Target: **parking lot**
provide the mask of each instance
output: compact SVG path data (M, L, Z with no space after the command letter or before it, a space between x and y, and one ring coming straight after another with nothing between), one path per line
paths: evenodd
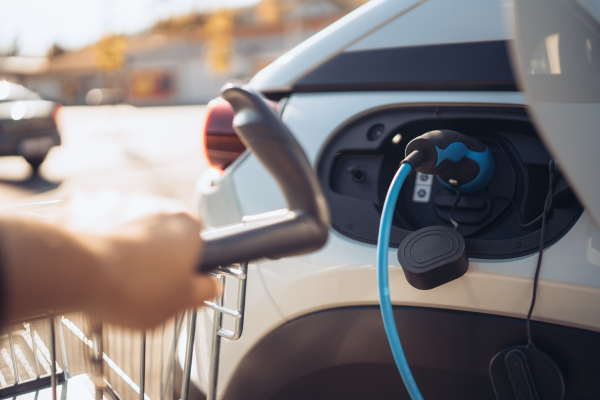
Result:
M20 204L24 202L60 199L65 200L79 191L117 190L123 192L138 192L178 199L190 206L194 182L207 166L201 147L202 106L157 107L139 108L125 105L92 107L64 107L58 114L58 124L63 142L62 146L53 148L41 168L39 176L32 176L29 165L20 157L0 157L0 205Z

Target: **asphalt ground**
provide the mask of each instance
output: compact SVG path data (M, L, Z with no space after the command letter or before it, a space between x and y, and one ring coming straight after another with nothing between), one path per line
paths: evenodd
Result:
M192 197L195 181L208 166L202 148L200 133L202 127L204 106L159 107L139 108L125 105L91 107L65 107L60 111L57 120L63 144L52 149L38 174L33 174L28 164L21 157L0 157L0 207L52 200L67 200L80 192L117 191L123 193L139 193L177 199L192 209ZM113 364L105 363L107 380L124 400L140 398L134 388L139 385L141 333L104 325L104 351ZM169 358L169 346L173 336L174 325L172 320L146 333L146 398L159 399L162 371ZM87 317L79 313L69 315L62 321L69 369L72 376L91 372L90 352L84 341L91 337ZM46 215L61 205L35 210ZM42 321L38 328L42 338L48 335ZM10 372L0 361L0 369L10 378ZM7 340L0 340L0 346L6 348ZM172 390L167 386L164 390L170 394Z

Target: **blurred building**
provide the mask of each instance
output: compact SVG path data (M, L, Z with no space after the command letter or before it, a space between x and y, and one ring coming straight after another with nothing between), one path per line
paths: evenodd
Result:
M229 81L244 82L283 53L341 17L365 1L357 0L263 0L255 6L206 14L190 14L161 21L148 31L125 37L108 37L79 51L59 53L47 58L8 57L0 60L0 79L8 79L22 84L46 98L56 100L68 105L86 104L86 98L90 103L90 91L95 89L92 103L125 102L136 105L165 105L205 103L218 95L220 88Z

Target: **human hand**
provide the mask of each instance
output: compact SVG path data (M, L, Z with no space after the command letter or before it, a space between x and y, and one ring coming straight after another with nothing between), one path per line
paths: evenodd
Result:
M12 268L12 275L17 289L30 292L32 288L37 288L36 301L27 308L42 305L46 308L82 309L108 322L132 328L148 328L156 325L183 308L201 306L204 301L215 297L217 291L215 282L207 276L195 272L202 245L199 235L200 223L175 202L157 198L137 195L121 196L112 191L95 195L76 195L51 222L35 220L13 222L10 238L11 260L18 268ZM24 234L14 236L15 230Z

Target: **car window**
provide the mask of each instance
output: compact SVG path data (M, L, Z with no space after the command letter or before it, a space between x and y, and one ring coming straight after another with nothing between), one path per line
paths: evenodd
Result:
M26 88L21 85L16 84L6 81L0 81L0 102L22 100L41 100L40 96L30 90Z

